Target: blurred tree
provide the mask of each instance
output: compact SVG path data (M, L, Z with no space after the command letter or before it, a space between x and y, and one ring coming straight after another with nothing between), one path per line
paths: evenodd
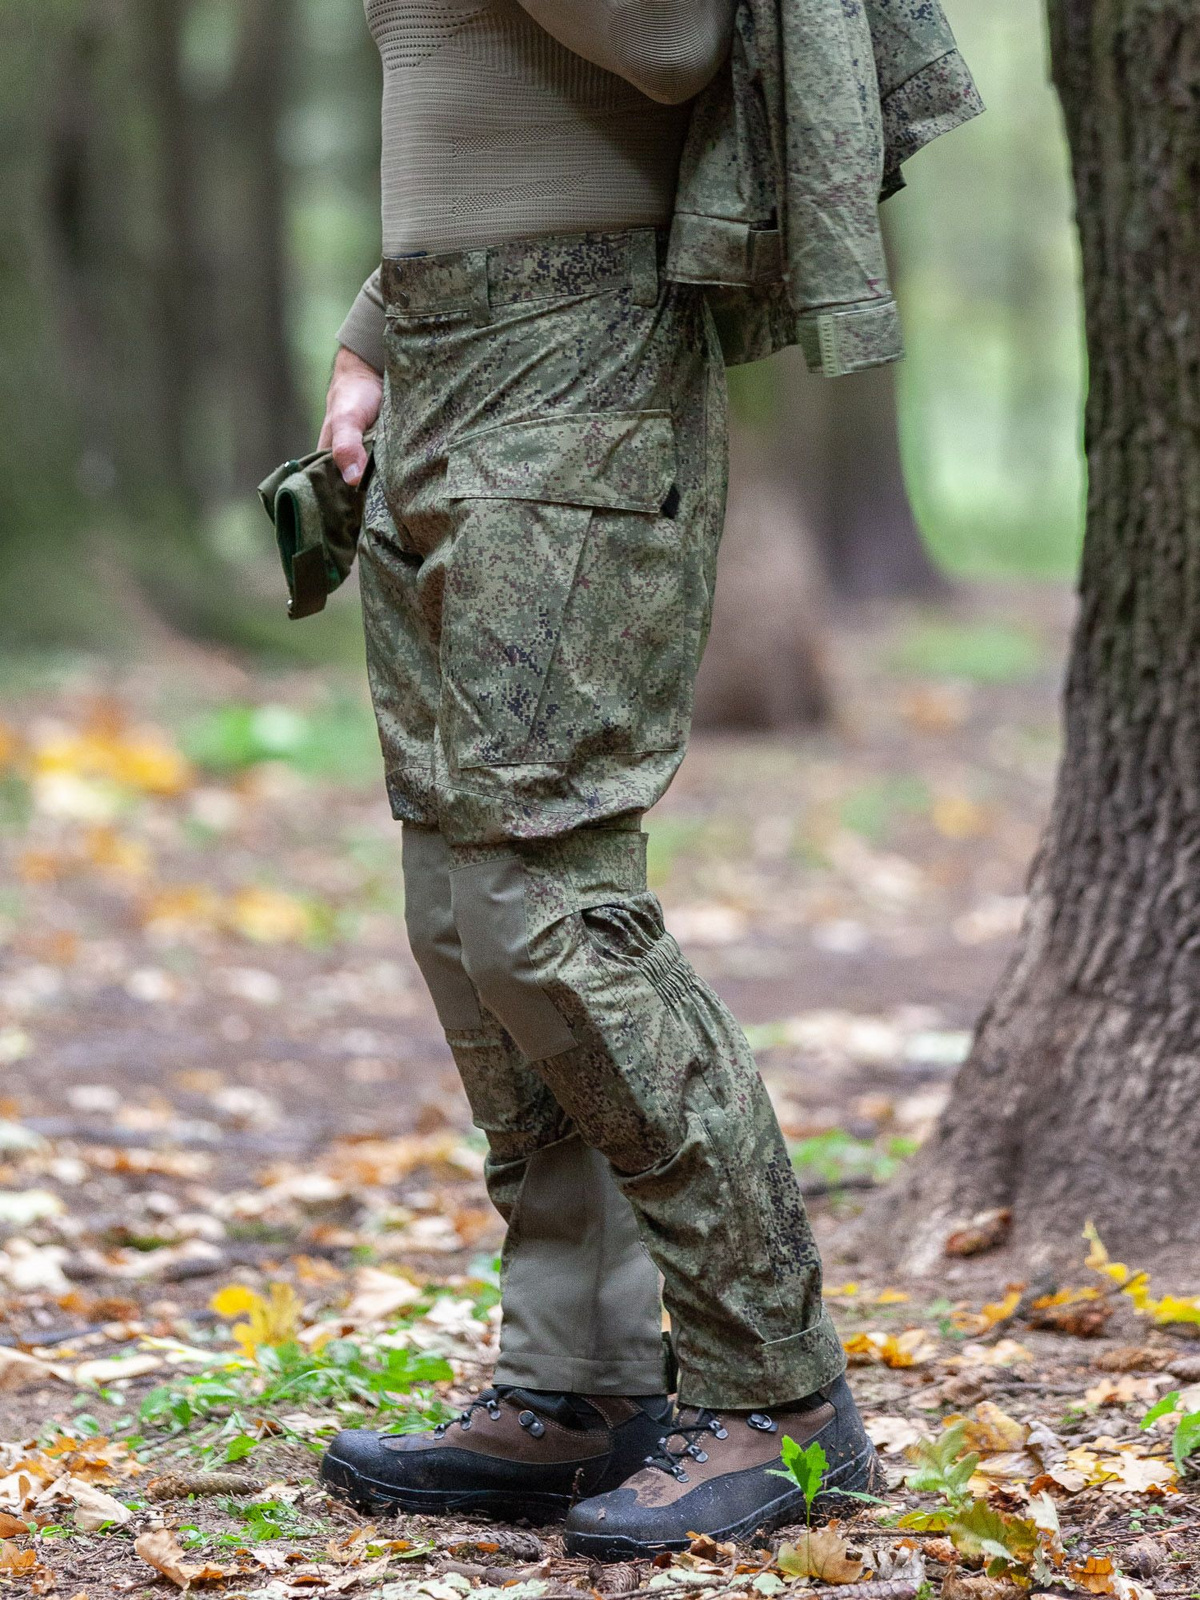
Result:
M303 442L308 421L297 401L288 336L287 181L278 152L285 109L294 0L1 0L8 26L2 64L4 117L17 160L5 165L2 282L6 332L0 400L9 493L0 524L0 582L5 636L11 640L97 642L121 632L131 611L145 616L146 602L186 629L231 638L262 639L262 622L207 536L205 513L231 495L248 496L259 476ZM226 35L229 66L223 93L205 95L190 64L213 32Z
M1079 1228L1093 1217L1106 1241L1138 1263L1156 1259L1195 1274L1200 1217L1194 1198L1200 1103L1200 481L1200 121L1200 11L1193 0L1051 0L1053 60L1073 152L1091 367L1087 444L1090 484L1081 603L1066 695L1066 747L1053 814L1033 871L1029 914L1018 953L986 1013L937 1134L909 1183L902 1230L889 1206L891 1237L907 1238L911 1265L932 1269L951 1221L988 1207L1012 1206L1019 1250L1077 1257Z
M781 388L774 451L777 476L793 496L800 519L816 542L832 595L849 600L945 597L950 587L930 558L913 514L901 462L895 369L887 366L830 381L808 372L794 351L781 360Z

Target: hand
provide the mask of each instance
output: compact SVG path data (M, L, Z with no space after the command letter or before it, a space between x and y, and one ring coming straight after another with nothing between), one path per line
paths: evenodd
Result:
M348 485L355 486L360 483L366 469L367 457L362 435L378 420L383 396L383 378L376 370L347 348L341 347L338 352L327 396L326 413L318 444L319 449L331 449L336 464Z

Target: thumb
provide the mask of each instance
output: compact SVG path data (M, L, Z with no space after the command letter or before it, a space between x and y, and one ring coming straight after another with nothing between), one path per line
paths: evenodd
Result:
M348 425L343 425L334 429L332 443L333 458L347 485L357 486L362 480L367 464L367 457L361 429Z

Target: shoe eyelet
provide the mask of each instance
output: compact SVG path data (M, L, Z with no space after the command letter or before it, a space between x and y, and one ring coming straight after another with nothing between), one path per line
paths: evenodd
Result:
M709 1458L707 1452L700 1450L693 1451L694 1458L697 1462L702 1464L708 1461Z
M688 1475L681 1469L676 1469L673 1475L680 1483L687 1483L689 1480Z
M465 1417L460 1420L460 1427L462 1431L469 1431L471 1427L471 1420L469 1417Z
M531 1411L527 1410L519 1413L518 1422L532 1437L539 1438L545 1433L545 1424Z
M748 1426L758 1431L772 1433L777 1431L777 1424L767 1415L760 1413L752 1413L747 1419Z

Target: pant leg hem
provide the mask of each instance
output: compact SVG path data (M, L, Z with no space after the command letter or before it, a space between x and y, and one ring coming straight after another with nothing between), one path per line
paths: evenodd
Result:
M515 1354L502 1354L493 1378L494 1383L534 1389L583 1394L644 1395L665 1393L665 1378L662 1358L623 1362L603 1361L528 1351Z
M750 1351L729 1352L728 1364L721 1369L681 1372L679 1404L718 1410L770 1409L807 1396L843 1375L847 1364L841 1340L827 1311L823 1311L820 1320L809 1328L789 1338L764 1343Z

